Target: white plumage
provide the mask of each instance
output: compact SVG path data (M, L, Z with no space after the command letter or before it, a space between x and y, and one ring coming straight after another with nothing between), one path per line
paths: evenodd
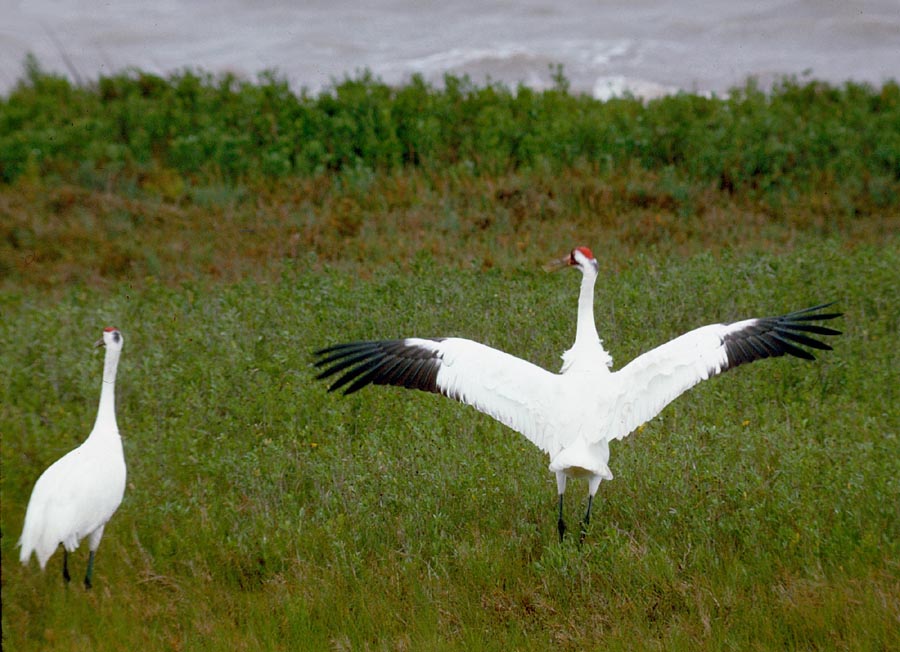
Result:
M564 353L559 375L503 352L467 339L455 338L386 340L340 344L315 352L322 358L315 365L324 368L318 378L345 372L330 388L330 392L351 383L344 393L352 393L368 384L390 384L439 393L474 407L520 433L551 456L549 468L556 475L559 499L558 528L561 540L565 531L561 504L568 477L587 477L590 497L582 528L589 522L593 498L601 481L613 478L608 465L610 441L624 437L657 414L674 399L699 382L735 366L759 359L789 354L809 360L815 358L798 344L829 351L831 347L807 335L837 335L841 332L808 322L835 318L841 314L816 312L828 304L773 318L756 318L729 324L713 324L693 330L642 355L618 371L611 371L612 361L597 333L593 312L593 291L598 272L597 262L587 247L578 247L557 266L573 266L583 273L578 305L576 335L573 347Z
M61 542L64 547L63 578L69 582L67 555L77 548L82 538L87 537L90 554L84 582L87 588L91 588L94 557L107 523L122 502L126 480L126 467L115 412L115 383L118 363L124 339L116 328L108 327L96 345L106 347L101 393L96 421L88 438L77 448L71 451L47 468L37 480L27 507L23 530L19 543L21 547L20 561L27 565L32 553L36 555L42 570Z

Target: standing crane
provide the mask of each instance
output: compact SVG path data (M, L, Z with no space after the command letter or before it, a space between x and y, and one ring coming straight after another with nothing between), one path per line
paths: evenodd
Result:
M550 456L549 470L555 474L558 492L558 531L561 542L567 529L563 517L563 496L568 478L587 478L589 491L588 502L581 528L582 539L590 519L593 500L601 481L614 478L608 466L610 441L623 438L656 415L673 400L699 382L737 366L765 358L789 355L811 361L815 357L803 347L831 351L831 346L810 336L840 335L839 331L810 322L834 319L842 313L821 311L833 304L824 304L776 317L754 318L727 324L713 324L694 329L638 357L617 371L611 371L612 359L599 338L594 321L593 298L599 265L588 247L578 247L554 266L577 268L582 274L574 345L562 355L562 370L557 374L489 346L461 338L411 338L338 344L316 351L320 379L344 372L328 389L334 391L346 386L343 394L350 394L370 384L399 386L441 394L471 406L522 434Z
M99 406L94 426L86 441L47 468L36 481L28 504L22 533L19 543L21 547L20 561L26 565L34 551L42 570L59 544L63 545L63 579L69 582L68 553L76 550L82 538L88 537L90 553L84 583L86 588L91 589L95 554L103 535L104 527L122 502L126 481L126 466L115 411L115 383L118 363L124 340L119 330L108 326L96 346L106 348Z

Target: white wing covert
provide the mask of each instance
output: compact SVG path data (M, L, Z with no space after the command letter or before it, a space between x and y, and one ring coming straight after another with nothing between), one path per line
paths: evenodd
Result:
M693 330L640 356L613 375L613 384L619 388L609 422L600 436L607 439L621 439L657 414L674 399L701 381L739 365L770 357L789 355L812 361L815 357L798 344L820 350L832 350L831 346L807 335L839 335L840 331L808 322L837 318L841 313L822 313L818 311L833 304L824 304L777 317L749 319L729 324L714 324Z
M344 393L352 393L369 384L388 384L438 393L471 406L522 434L544 451L549 452L554 444L552 426L546 418L553 412L553 399L559 376L531 363L488 346L463 338L426 339L421 337L396 340L370 341L336 345L316 352L322 358L316 362L316 367L325 367L317 378L324 378L340 372L345 373L329 387L330 392L349 384Z
M609 418L601 437L609 440L623 438L639 426L653 418L669 403L696 384L722 371L726 360L722 334L727 327L723 325L710 325L687 333L636 358L620 370L613 374L612 385L617 393L613 400Z

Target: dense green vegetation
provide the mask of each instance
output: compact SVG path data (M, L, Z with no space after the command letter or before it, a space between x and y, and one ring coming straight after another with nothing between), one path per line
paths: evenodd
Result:
M723 99L682 95L644 104L630 98L602 103L558 89L542 93L450 80L439 90L418 81L393 89L367 77L344 81L322 96L295 95L273 74L253 83L186 72L164 79L136 71L76 88L31 64L25 79L0 105L0 458L3 648L12 650L579 649L886 650L900 648L900 439L897 269L900 265L900 97L896 83L876 88L787 82L766 93L750 85ZM543 274L539 264L577 244L590 245L601 260L597 324L618 365L692 326L839 300L845 334L813 363L785 359L755 363L697 387L636 434L612 446L613 481L602 484L585 546L555 541L555 483L543 455L523 438L464 406L421 393L376 387L349 398L328 394L310 367L312 349L337 341L416 334L469 336L553 369L572 340L577 276ZM118 410L130 475L126 496L99 549L93 592L61 584L59 554L44 573L18 565L16 544L32 483L48 464L84 439L95 416L101 357L89 347L106 324L120 327L127 341L119 370ZM573 481L565 505L572 523L584 507L585 487ZM71 558L74 578L84 573L85 546Z
M524 87L476 86L464 78L447 77L439 90L417 78L397 89L366 76L346 80L318 96L294 95L286 83L270 72L254 84L228 75L219 78L187 71L166 79L140 72L105 78L87 88L73 87L67 80L47 75L31 60L26 80L4 101L0 115L0 179L11 182L23 174L84 167L83 174L100 168L108 175L127 168L146 171L154 165L203 179L277 178L345 170L391 170L411 166L442 170L460 165L479 174L536 169L550 172L585 161L603 171L631 166L671 174L676 182L714 186L727 191L794 195L828 183L850 207L882 207L896 201L900 154L900 87L892 82L878 89L851 83L837 89L821 83L786 81L769 94L750 84L722 99L683 94L644 104L635 98L602 102L568 93L562 76L555 91L536 92Z

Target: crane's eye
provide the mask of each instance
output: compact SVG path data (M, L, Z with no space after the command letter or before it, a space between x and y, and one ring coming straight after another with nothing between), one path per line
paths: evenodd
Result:
M118 331L113 331L112 336L112 338L115 343L119 343L120 339L120 335Z

